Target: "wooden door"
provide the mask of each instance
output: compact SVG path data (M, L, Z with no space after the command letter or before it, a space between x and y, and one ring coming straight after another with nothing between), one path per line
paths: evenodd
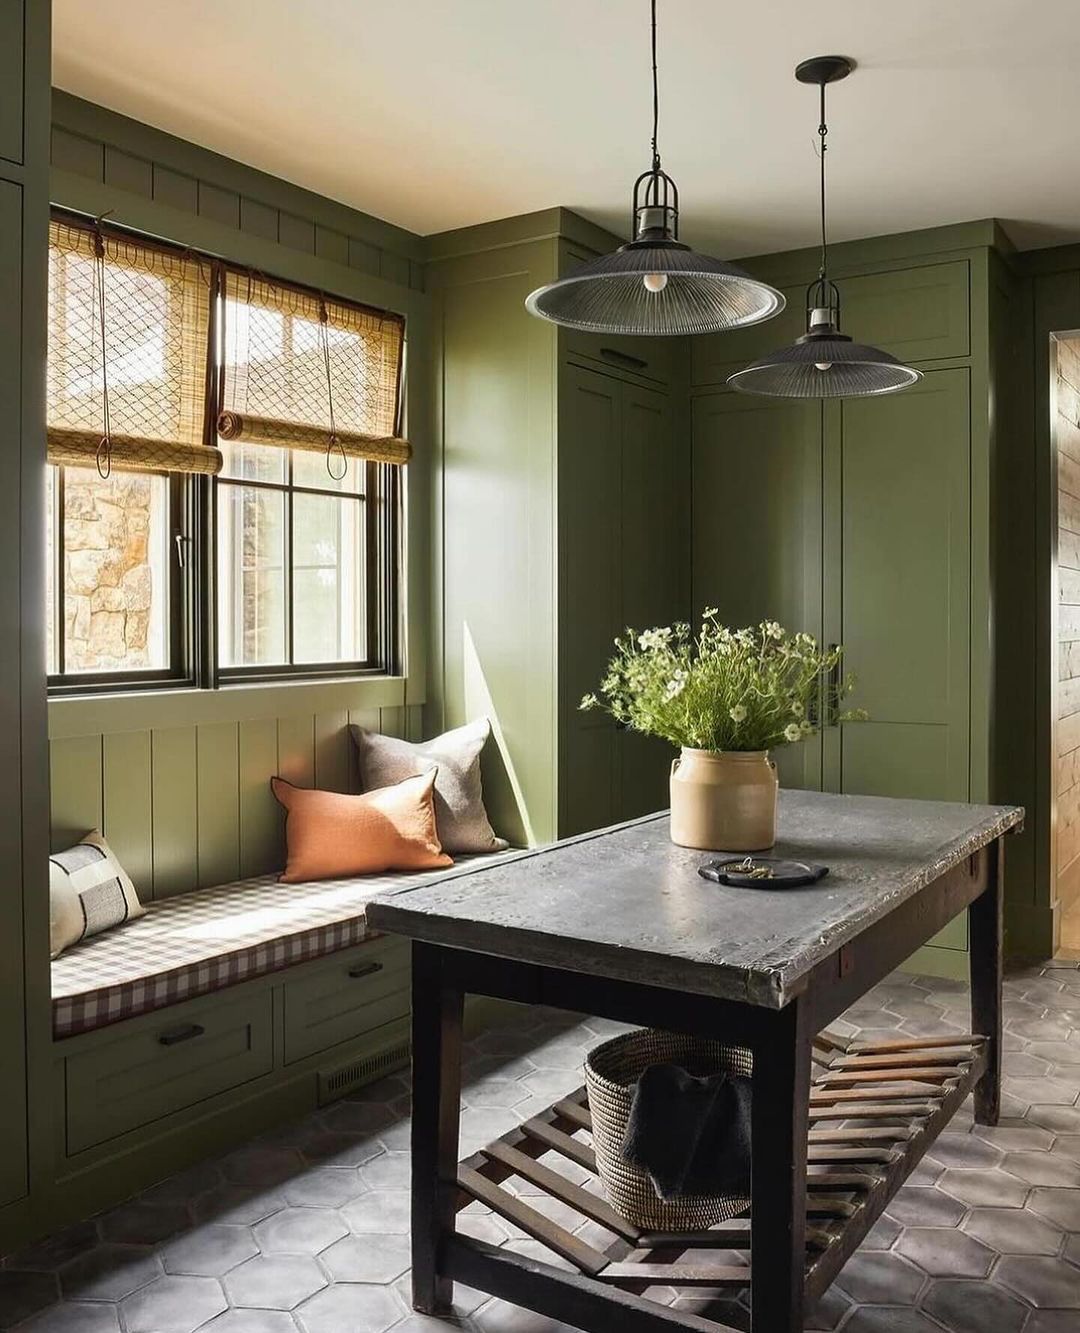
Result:
M608 825L617 818L617 782L614 723L603 713L578 711L582 694L594 692L612 652L613 639L623 626L620 585L621 547L621 384L617 379L573 366L563 367L559 393L558 560L558 691L559 707L558 830L561 837Z
M820 638L822 630L822 442L820 405L745 397L726 392L698 397L693 402L693 598L695 617L706 607L717 607L725 624L736 628L773 618L790 630L808 632ZM776 752L782 785L818 789L821 783L821 744L819 738Z

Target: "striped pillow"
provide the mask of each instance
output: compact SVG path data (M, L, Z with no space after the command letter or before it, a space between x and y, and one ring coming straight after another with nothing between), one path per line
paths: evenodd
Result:
M144 914L135 887L101 834L95 830L68 849L50 856L50 956L55 959L66 948L86 938Z

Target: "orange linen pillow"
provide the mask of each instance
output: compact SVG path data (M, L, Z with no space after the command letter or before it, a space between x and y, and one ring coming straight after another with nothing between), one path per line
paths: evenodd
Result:
M452 866L453 860L443 853L437 831L434 804L435 770L361 796L299 788L278 777L271 778L272 793L286 811L287 864L280 881L290 883L377 873L390 870L412 870Z

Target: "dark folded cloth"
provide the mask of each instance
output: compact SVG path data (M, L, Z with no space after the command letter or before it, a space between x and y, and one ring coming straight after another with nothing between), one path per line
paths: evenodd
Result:
M645 1069L637 1084L623 1145L623 1158L647 1173L660 1199L667 1201L691 1195L729 1194L744 1197L749 1196L751 1153L751 1079L725 1073L699 1079L674 1064L657 1064Z

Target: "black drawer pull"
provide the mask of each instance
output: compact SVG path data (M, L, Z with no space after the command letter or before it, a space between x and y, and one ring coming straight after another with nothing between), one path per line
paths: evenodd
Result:
M205 1029L202 1025L193 1023L161 1034L159 1038L159 1043L165 1046L172 1046L205 1034Z
M630 369L645 370L649 363L645 360L612 348L602 347L600 351L602 356L613 363Z
M371 962L365 963L357 964L349 968L347 974L349 978L357 979L375 974L383 970L383 964L379 962Z

